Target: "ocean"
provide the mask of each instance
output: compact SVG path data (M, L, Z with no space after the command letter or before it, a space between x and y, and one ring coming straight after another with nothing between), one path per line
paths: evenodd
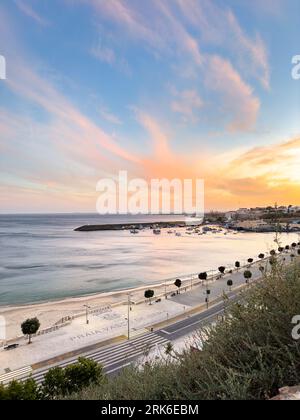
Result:
M237 260L243 261L275 247L273 234L241 233L237 235L220 233L202 236L185 234L185 228L180 238L163 230L162 235L153 235L152 231L146 230L134 236L128 231L84 232L74 232L75 228L87 224L126 223L154 221L167 221L178 220L178 216L104 216L89 214L53 214L51 215L0 215L0 305L15 305L46 301L97 293L121 290L156 283L194 273L215 269L221 265L230 266ZM283 245L298 241L298 234L283 234L281 239Z

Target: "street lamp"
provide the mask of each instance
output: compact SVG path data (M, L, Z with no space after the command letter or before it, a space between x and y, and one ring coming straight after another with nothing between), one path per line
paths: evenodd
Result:
M88 311L91 307L87 305L84 305L84 306L86 309L86 323L88 326L89 322L88 315Z
M130 318L131 304L131 299L130 301L131 296L129 292L128 294L128 314L127 318L128 326L128 340L130 340Z

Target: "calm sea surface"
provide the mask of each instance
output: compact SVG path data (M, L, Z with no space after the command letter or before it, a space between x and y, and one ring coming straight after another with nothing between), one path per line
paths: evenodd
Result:
M270 250L275 247L273 234L209 234L204 236L186 235L183 229L181 238L163 231L159 236L153 235L152 231L146 230L136 235L126 231L106 232L74 232L74 228L84 224L111 223L121 223L139 221L178 220L178 217L147 216L134 218L115 216L82 215L0 215L0 305L20 304L123 289L154 283L206 270L214 269L221 265L229 265L238 260L242 261L250 257L256 257L258 253ZM284 234L281 238L283 245L299 240L296 234Z

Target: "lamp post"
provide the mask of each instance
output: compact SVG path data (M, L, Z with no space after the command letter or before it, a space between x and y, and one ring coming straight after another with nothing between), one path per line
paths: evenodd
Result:
M131 303L131 299L130 301L131 296L129 292L128 294L128 312L127 316L128 328L128 340L130 340L130 317Z
M89 324L88 313L88 309L90 309L90 306L86 305L83 306L86 308L86 324L88 325Z

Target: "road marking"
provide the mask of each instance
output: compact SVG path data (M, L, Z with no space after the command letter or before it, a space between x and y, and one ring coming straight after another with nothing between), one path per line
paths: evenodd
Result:
M86 357L102 365L105 370L112 366L130 359L143 355L145 349L149 350L156 346L166 345L168 341L164 338L154 333L150 333L131 341L124 343L120 346L115 346L94 352L85 356ZM45 376L50 369L45 369L33 375L33 378L39 386L43 381ZM55 366L63 368L76 362L77 358L73 359ZM121 369L124 366L130 365L132 363L126 363L121 366L111 370L108 373Z
M12 380L22 378L29 375L32 371L32 368L29 366L13 371L6 374L1 375L0 378L0 383L5 383Z
M171 335L181 331L190 327L198 324L203 322L207 320L224 312L223 309L219 311L208 316L207 317L190 324L189 324L174 331L170 332L169 332L165 330L160 330L163 332L168 335Z

